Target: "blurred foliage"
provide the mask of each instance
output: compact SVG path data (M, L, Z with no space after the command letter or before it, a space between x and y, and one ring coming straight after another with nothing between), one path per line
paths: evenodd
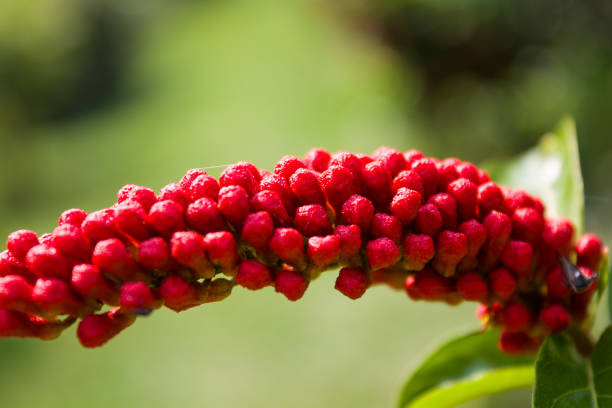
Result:
M496 73L476 74L473 68L498 57L485 53L480 61L457 70L450 62L434 63L453 43L457 45L454 61L462 63L461 41L478 37L476 28L483 24L500 34L485 41L491 50L510 26L516 32L538 24L497 22L511 4L468 0L376 3L297 0L122 1L118 0L3 0L0 7L0 234L19 228L30 228L42 233L53 229L60 211L76 205L89 211L110 205L119 186L134 182L157 188L180 177L187 168L213 166L208 171L217 176L223 164L247 159L267 169L284 154L302 154L312 146L368 152L383 144L403 149L418 148L433 154L478 160L494 155L507 156L532 144L566 112L576 113L587 192L610 197L607 179L610 158L608 101L612 93L608 43L593 34L608 27L588 20L579 26L552 24L562 10L588 8L590 4L543 2L556 11L540 17L552 26L547 42L530 44L527 37ZM410 302L382 287L355 303L332 293L332 275L314 283L303 301L291 305L270 290L250 294L240 289L225 303L176 315L165 310L142 320L101 350L82 350L71 332L55 342L1 340L3 403L13 407L54 406L157 406L309 406L364 407L393 405L403 380L429 348L453 330L462 331L475 326L470 303L456 308ZM604 206L587 212L587 228L601 232L611 225ZM475 406L520 406L528 391L477 402ZM400 33L409 27L419 28L418 42L412 44ZM580 21L580 12L561 14Z

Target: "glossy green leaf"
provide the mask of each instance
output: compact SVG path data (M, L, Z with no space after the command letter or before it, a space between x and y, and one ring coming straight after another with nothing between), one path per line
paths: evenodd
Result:
M533 356L512 356L501 353L497 347L498 331L489 330L483 333L474 333L454 339L443 345L425 360L404 386L400 400L399 406L403 408L428 407L451 407L479 397L512 389L532 386L534 378Z
M532 408L612 408L612 326L606 329L593 351L590 358L585 358L577 352L572 341L567 334L557 334L549 336L540 350L536 364L536 376L532 404Z
M542 198L547 208L547 214L551 216L563 216L568 218L575 224L578 234L582 233L584 222L584 194L583 181L580 166L575 124L572 118L564 118L558 125L555 131L544 135L538 145L522 154L509 160L498 162L491 161L483 164L495 181L503 185L522 188L531 193Z

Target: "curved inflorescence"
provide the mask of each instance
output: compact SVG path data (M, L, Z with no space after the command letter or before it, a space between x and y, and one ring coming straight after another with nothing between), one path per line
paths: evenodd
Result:
M201 304L225 299L237 284L253 291L272 285L292 302L302 298L310 282L326 270L341 268L334 287L353 300L361 297L370 285L381 283L405 289L410 299L457 303L465 300L481 302L477 314L487 323L502 328L499 346L506 353L534 352L548 333L571 328L583 330L588 317L588 307L597 287L596 272L606 249L595 235L585 234L574 243L574 226L566 219L546 218L543 202L521 190L497 186L482 169L454 158L438 160L413 150L404 153L382 146L370 156L342 151L331 154L321 149L312 149L303 158L284 156L270 173L244 161L227 167L217 180L200 169L190 169L179 182L166 185L157 195L149 188L133 185L122 186L112 207L87 214L78 208L65 211L53 233L40 235L24 229L9 234L6 251L0 253L0 337L54 338L79 318L78 338L85 347L99 347L136 320L163 305L178 312ZM559 260L566 262L574 259L585 286L580 294L573 290ZM113 309L100 311L106 305Z

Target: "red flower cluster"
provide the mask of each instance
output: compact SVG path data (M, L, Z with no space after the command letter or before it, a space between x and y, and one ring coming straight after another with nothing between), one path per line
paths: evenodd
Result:
M520 190L500 187L473 164L455 159L436 160L414 150L403 153L383 146L370 156L342 151L330 155L326 150L312 149L303 159L285 155L270 173L244 161L227 167L217 180L201 169L190 169L179 182L166 185L157 195L151 189L134 185L121 187L114 206L88 214L76 208L63 213L54 232L40 236L24 229L9 234L6 251L0 253L0 336L54 338L79 317L78 337L85 347L100 346L142 316L163 305L178 312L188 308L228 297L235 283L253 291L271 285L291 301L301 299L311 280L327 269L341 268L334 287L350 299L358 299L374 282L404 288L412 299L455 303L466 300L481 302L480 317L503 330L499 345L505 353L534 352L545 334L581 324L597 284L594 280L584 293L573 293L559 263L559 254L576 259L582 274L587 278L596 272L605 248L596 236L586 233L574 245L572 224L564 219L546 219L541 201ZM96 313L105 305L114 307L106 312Z

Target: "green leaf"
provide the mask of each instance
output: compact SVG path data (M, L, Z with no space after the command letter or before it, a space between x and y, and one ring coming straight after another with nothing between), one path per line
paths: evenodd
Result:
M583 181L580 166L575 124L572 118L565 118L560 121L555 131L544 135L538 145L522 154L509 160L498 162L489 161L483 164L493 179L501 185L522 188L530 193L542 198L547 208L547 214L551 216L563 216L568 218L574 223L578 235L582 233L584 222L584 194Z
M570 337L566 334L555 334L548 337L540 350L536 364L536 376L532 404L532 408L612 408L612 326L609 326L604 332L589 358L585 358L578 353Z
M474 333L453 339L439 348L425 360L404 386L400 400L399 406L403 408L430 407L451 407L479 397L512 389L532 386L534 378L533 356L512 356L501 353L497 347L498 331L489 330L483 333Z

